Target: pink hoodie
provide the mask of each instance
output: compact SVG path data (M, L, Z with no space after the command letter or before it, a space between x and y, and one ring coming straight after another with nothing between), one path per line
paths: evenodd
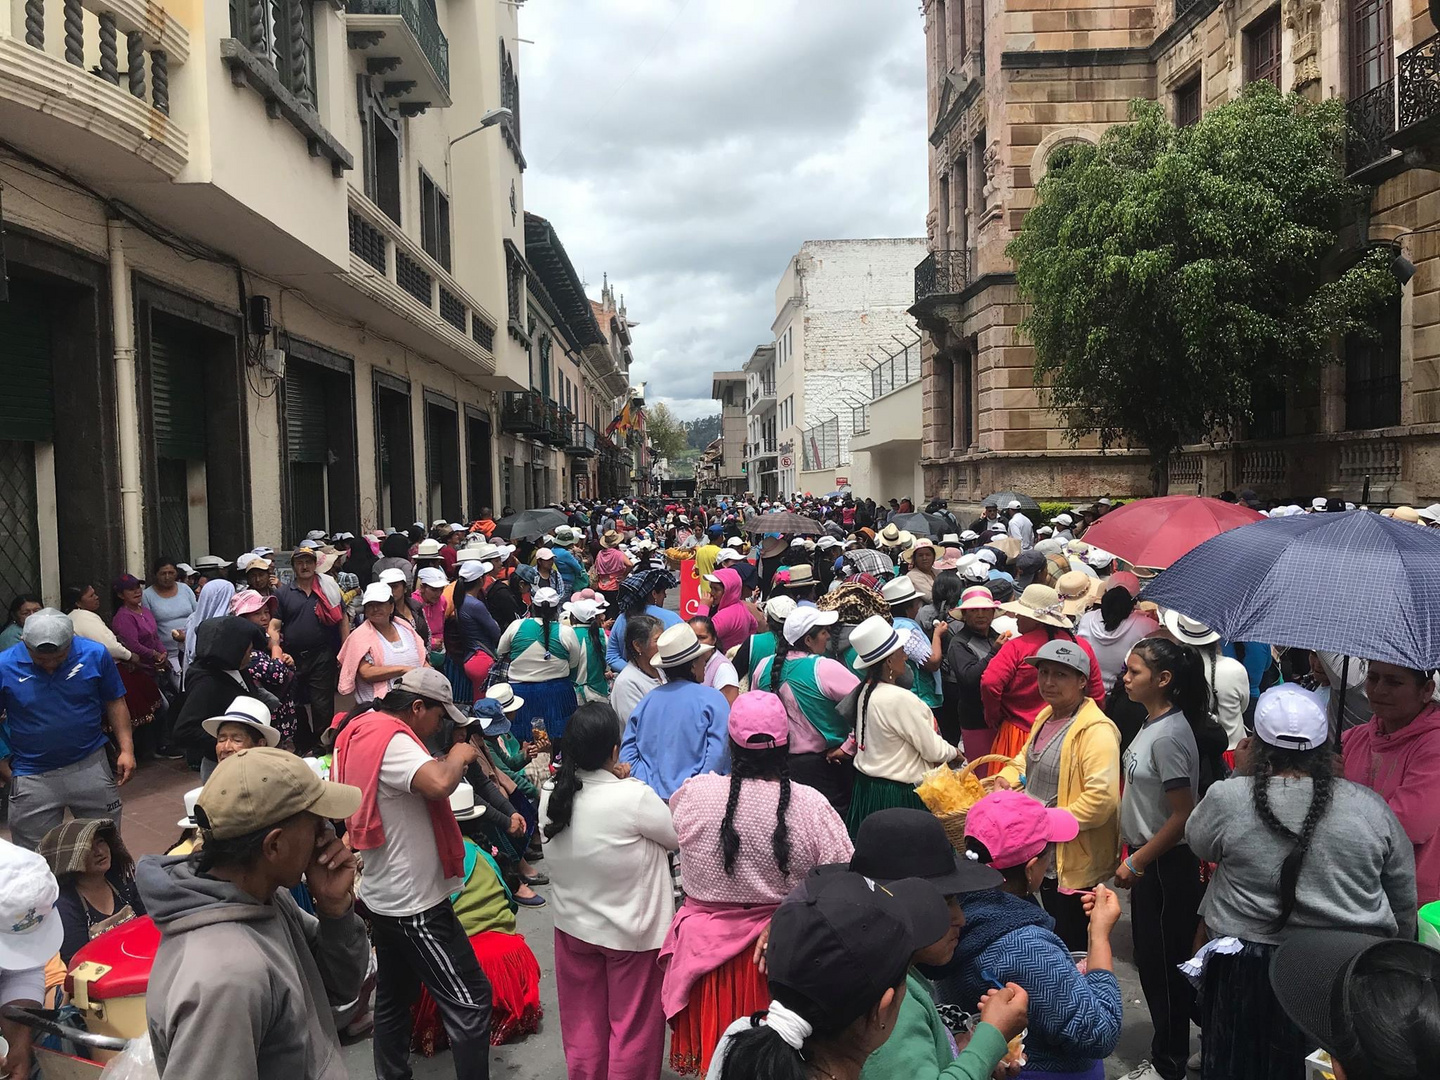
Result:
M743 583L738 572L727 567L716 571L714 575L721 580L723 591L719 602L709 614L715 626L720 650L727 651L743 642L748 636L759 629L750 610L742 601Z
M1387 736L1380 731L1377 718L1344 732L1342 741L1345 778L1373 789L1385 799L1415 847L1416 885L1420 905L1440 900L1440 789L1440 705L1430 703L1406 727Z

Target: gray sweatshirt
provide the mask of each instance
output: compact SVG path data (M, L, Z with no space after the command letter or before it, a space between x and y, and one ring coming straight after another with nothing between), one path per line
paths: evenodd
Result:
M1185 841L1200 859L1219 863L1200 910L1212 936L1233 936L1249 942L1278 944L1289 932L1303 928L1338 929L1411 938L1415 934L1417 902L1413 846L1385 801L1373 790L1336 778L1330 807L1317 826L1299 875L1296 906L1285 927L1277 932L1271 925L1280 913L1279 876L1281 865L1295 844L1265 827L1253 808L1253 777L1239 776L1213 785L1192 813L1186 826ZM1270 781L1269 804L1276 818L1298 834L1311 802L1312 782L1309 778L1275 778Z
M145 995L149 1032L161 1080L348 1080L331 1009L356 999L367 968L369 948L363 921L352 911L341 919L317 918L303 911L286 890L277 890L270 904L261 903L229 882L196 874L187 857L149 857L139 860L136 879L146 908L163 934Z

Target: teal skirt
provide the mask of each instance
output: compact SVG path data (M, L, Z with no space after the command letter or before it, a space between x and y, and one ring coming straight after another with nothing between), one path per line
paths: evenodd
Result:
M852 839L857 835L860 824L868 815L880 810L895 807L901 807L926 810L925 805L916 793L913 785L883 778L869 776L856 770L855 774L850 806L847 816L847 827Z

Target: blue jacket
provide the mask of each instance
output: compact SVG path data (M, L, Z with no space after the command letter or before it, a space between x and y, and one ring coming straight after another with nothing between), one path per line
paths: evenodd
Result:
M960 901L966 919L953 960L942 968L923 969L936 983L940 999L971 1011L991 983L980 973L987 972L1001 983L1016 982L1029 994L1029 1022L1025 1045L1030 1070L1041 1072L1081 1072L1112 1053L1122 1030L1122 1002L1118 981L1111 971L1096 971L1080 974L1063 941L1053 933L1054 919L1033 901L996 890L961 895Z
M589 587L590 579L582 564L567 547L554 547L555 565L564 580L565 591L562 595L562 599L566 599L576 591Z
M622 613L616 620L607 640L606 658L609 668L617 673L624 670L627 662L625 655L625 638L626 616ZM650 604L646 609L645 613L661 620L663 630L682 622L677 613Z
M730 765L728 732L729 704L720 691L688 681L676 681L651 689L634 709L626 725L619 760L631 765L631 775L650 786L663 800L668 800L686 779L705 773L728 774Z

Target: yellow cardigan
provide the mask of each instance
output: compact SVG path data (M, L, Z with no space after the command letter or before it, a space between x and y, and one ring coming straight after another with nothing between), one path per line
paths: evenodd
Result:
M1071 812L1079 822L1080 832L1075 840L1057 845L1056 874L1061 889L1085 890L1112 877L1118 866L1121 843L1119 822L1120 784L1119 729L1088 696L1066 734L1060 752L1058 806ZM1048 705L1036 717L1029 740L1016 759L1017 764L1006 767L1000 774L1016 787L1025 771L1033 735L1053 713Z

